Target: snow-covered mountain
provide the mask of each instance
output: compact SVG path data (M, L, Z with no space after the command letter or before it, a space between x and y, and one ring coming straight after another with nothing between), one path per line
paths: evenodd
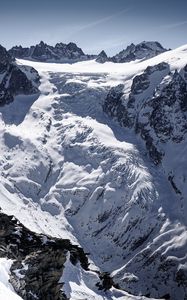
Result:
M19 68L35 68L40 76L40 94L33 96L17 95L13 102L0 108L1 115L0 148L0 167L1 175L0 195L1 219L6 221L0 227L1 237L11 240L14 249L7 247L6 239L1 242L2 252L0 282L5 293L12 293L12 299L44 299L43 292L52 300L56 291L59 299L114 299L127 300L155 298L160 299L184 300L187 296L187 242L186 217L187 209L185 196L186 165L186 85L187 45L175 50L168 51L150 59L137 60L129 63L97 62L93 60L69 64L52 64L17 59L16 63ZM35 271L47 265L45 272ZM72 255L77 253L79 248L79 255L73 260ZM34 249L29 247L32 240ZM86 264L81 264L83 257ZM19 296L14 293L13 286ZM46 262L46 257L52 258ZM42 282L50 284L43 286ZM35 283L39 280L40 286ZM62 287L58 285L63 282Z

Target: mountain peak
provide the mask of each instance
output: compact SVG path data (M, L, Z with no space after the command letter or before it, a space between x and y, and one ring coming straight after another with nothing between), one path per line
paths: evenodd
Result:
M37 45L41 46L48 45L41 40L39 44Z
M14 61L13 60L13 59L6 49L2 46L0 44L0 73L1 73L5 70L3 69L7 67L5 66L9 64Z
M121 51L116 55L112 57L112 61L120 63L124 62L128 62L133 61L139 59L147 59L153 57L166 51L167 51L159 42L155 41L144 41L136 45L132 43L123 50Z
M65 62L70 60L71 61L75 61L82 60L85 56L85 60L87 57L84 53L81 48L78 47L75 43L71 42L67 44L62 43L58 43L54 46L51 46L42 41L40 41L40 43L30 47L25 48L19 47L16 46L10 49L9 52L13 57L25 59L30 59L38 61L54 61Z
M9 103L13 101L14 97L17 95L26 95L37 94L38 92L39 77L38 73L34 69L29 67L25 69L25 67L24 66L20 66L16 64L15 60L10 54L4 47L0 45L0 75L1 73L0 80L0 106L2 106Z
M104 62L108 61L108 57L105 51L103 49L99 54L96 59L97 62L102 63L106 63Z

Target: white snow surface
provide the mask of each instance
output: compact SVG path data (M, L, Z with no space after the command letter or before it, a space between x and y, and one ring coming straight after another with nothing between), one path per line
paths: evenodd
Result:
M99 281L99 279L95 272L90 271L86 271L81 268L79 264L75 266L70 262L69 257L65 264L65 268L61 277L60 282L65 283L63 286L63 290L68 298L68 299L73 300L88 300L86 299L93 300L136 300L145 300L149 298L138 296L136 297L125 292L112 288L108 292L101 291L103 290L98 291L96 285ZM153 298L149 300L154 300Z
M144 150L134 134L124 129L104 115L101 107L110 87L123 82L128 88L134 76L142 72L147 66L157 64L164 61L169 63L171 70L183 68L187 61L187 45L148 60L121 64L111 63L100 64L94 61L81 62L73 64L56 64L17 60L17 63L34 67L41 75L40 95L37 99L30 96L17 96L14 102L0 109L0 170L1 174L0 197L0 206L5 213L15 215L25 226L34 231L68 239L82 246L86 252L90 252L90 257L94 264L104 271L113 272L114 278L125 288L129 288L129 281L133 286L133 293L137 295L145 294L158 270L151 263L144 272L151 277L148 281L142 271L142 262L153 256L157 257L162 255L173 256L184 266L187 238L186 226L183 221L177 199L160 169L155 167L148 158ZM89 299L141 299L143 298L124 295L117 291L110 291L108 297L98 294L85 278L93 278L93 273L86 274L77 266L73 266L67 261L64 275L66 279L65 287L72 299L85 299L89 293ZM151 287L155 298L167 292L167 286L161 279L159 295L155 287ZM147 241L138 247L138 241L146 237ZM69 278L72 268L75 278Z
M12 262L12 261L5 258L0 258L0 299L5 300L21 300L22 298L17 295L13 289L13 288L9 282L9 270L11 266Z

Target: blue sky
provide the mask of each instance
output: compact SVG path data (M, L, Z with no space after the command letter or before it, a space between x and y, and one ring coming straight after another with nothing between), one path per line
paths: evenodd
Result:
M173 48L187 43L187 0L85 0L5 0L1 0L0 17L0 30L1 44L8 48L14 45L21 45L26 46L37 43L41 40L53 45L58 42L75 42L87 53L97 53L104 49L110 55L115 53L124 48L132 42L137 43L146 40L156 40L161 42L166 48Z

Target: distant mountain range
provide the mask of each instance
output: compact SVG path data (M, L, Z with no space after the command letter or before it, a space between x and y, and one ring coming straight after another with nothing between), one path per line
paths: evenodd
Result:
M108 61L116 63L128 62L141 59L146 59L150 58L167 51L160 43L156 42L143 42L136 45L132 43L128 47L112 57L108 57L104 50L97 55L89 55L84 53L82 49L78 47L75 43L63 44L65 43L58 43L54 46L48 45L42 41L34 46L27 47L17 46L13 47L9 50L9 54L15 58L18 58L31 60L47 62L69 62L71 63L86 60L96 59L97 63L104 63Z

